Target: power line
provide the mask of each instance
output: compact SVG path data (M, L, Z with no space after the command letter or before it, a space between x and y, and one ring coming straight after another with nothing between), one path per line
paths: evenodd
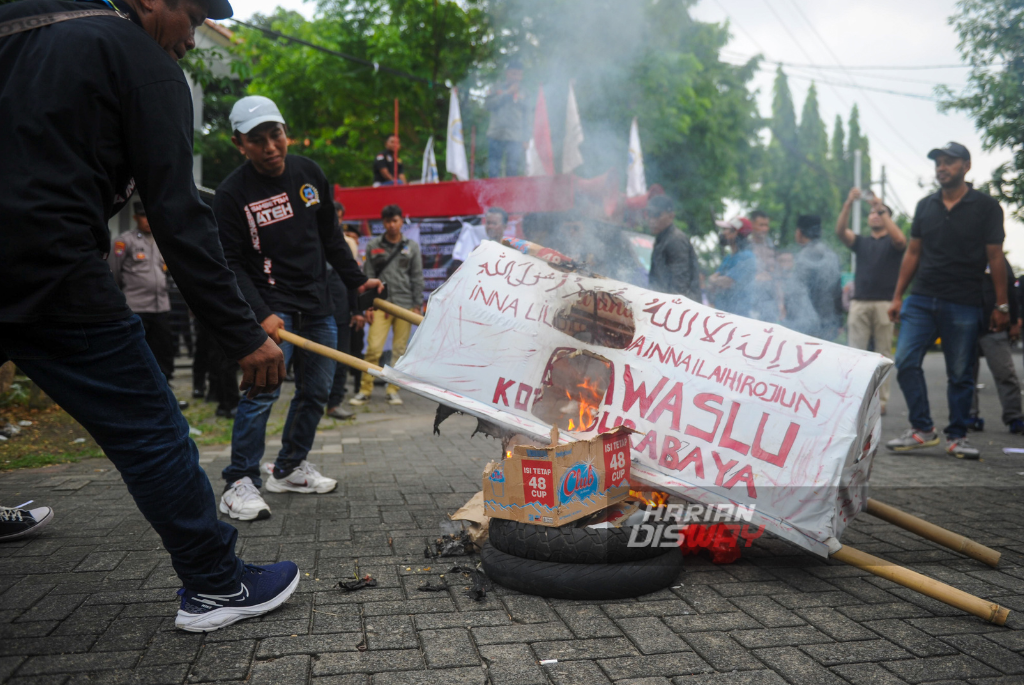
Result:
M767 53L759 43L758 43L754 36L733 18L719 0L714 0L715 2L726 16L732 24L736 25L747 36L762 55Z
M807 80L822 84L833 86L866 90L905 97L925 100L935 102L935 98L931 96L879 88L857 84L835 82L820 78L821 77L804 74L796 74L789 72L786 76L802 80ZM770 71L770 68L761 67L761 71Z
M842 62L800 8L794 0L790 0L790 3L808 26L833 59L843 70L851 84L856 84L852 77L842 64ZM867 93L865 87L858 85L858 88L864 92L864 96L867 101L878 114L882 120L899 140L905 144L915 155L921 152L907 141L899 131L891 123L882 111Z
M788 62L784 65L795 67L816 69L835 70L839 69L848 70L894 70L898 71L909 70L936 70L956 68L971 68L971 65L962 64L952 65L909 65L905 66L895 65L887 65L869 66L865 65L849 66L845 66L814 64L806 64L790 63ZM749 59L750 56L745 55L739 52L726 49L722 52L728 52L743 58Z
M434 83L431 79L424 78L398 69L391 68L373 61L368 60L317 45L306 40L287 35L277 31L232 18L231 20L237 24L256 30L273 37L306 46L333 56L373 68L375 72L383 72L424 83L433 89Z
M940 81L915 79L903 77L872 74L856 74L857 78L863 78L921 84L926 85L933 86L948 85ZM795 63L778 61L765 58L762 55L759 60L765 63L792 69L806 69L818 71L828 68L820 65L804 65ZM754 57L737 52L723 49L721 52L730 57L747 61Z
M768 0L764 0L765 5L804 55L809 63L814 63L813 59ZM739 24L735 21L719 0L715 0L716 4L720 7L730 21L740 27L748 36L761 53L765 56L766 52L760 44ZM837 89L835 82L827 84L845 108L849 109L850 106ZM892 157L896 163L902 165L912 174L914 173L907 164L897 157ZM869 97L864 92L865 98ZM900 137L898 133L896 137Z
M768 0L763 0L769 10L790 37L794 43L804 55L810 63L813 59L778 13ZM845 107L850 107L846 101L835 87L830 85L837 98L842 102Z

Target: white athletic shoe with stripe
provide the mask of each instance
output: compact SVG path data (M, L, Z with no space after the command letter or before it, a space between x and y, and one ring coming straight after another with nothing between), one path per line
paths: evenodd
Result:
M333 491L337 486L337 480L323 476L314 465L304 460L289 475L282 479L278 479L273 475L274 463L266 463L263 468L267 474L266 487L268 491L277 493L290 492L308 494L312 493L323 494Z
M249 477L243 477L232 484L222 495L219 507L221 513L228 514L231 518L245 521L266 519L270 517L271 513L270 509Z

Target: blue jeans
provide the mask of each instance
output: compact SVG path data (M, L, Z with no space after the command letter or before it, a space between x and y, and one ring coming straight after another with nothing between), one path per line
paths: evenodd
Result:
M502 158L506 156L505 175L510 177L521 175L525 153L522 142L500 140L488 138L488 177L495 178L502 176L501 169Z
M187 589L212 594L236 592L243 565L234 552L237 530L218 519L213 490L205 473L198 464L198 450L189 436L189 428L145 338L145 331L138 315L118 321L86 324L0 324L0 364L6 355L63 409L87 429L119 472L140 511L160 537L177 574Z
M282 436L282 446L275 464L275 476L285 477L305 459L314 442L316 428L324 412L334 377L336 363L328 358L298 349L300 356L296 365L296 392L290 404ZM266 426L273 405L280 395L280 388L271 393L262 393L253 398L243 397L238 406L232 433L231 462L222 472L223 477L229 484L247 475L258 488L262 483L259 467L265 451ZM333 316L311 317L275 312L285 323L286 330L332 349L336 347L337 329ZM282 342L281 346L287 366L296 350L291 343Z
M973 369L983 314L981 307L963 305L924 296L910 295L903 303L900 316L900 328L895 359L897 379L908 405L910 422L913 428L924 431L932 431L934 424L931 417L924 374L921 367L924 355L937 338L941 338L947 373L947 398L949 409L949 425L943 430L950 439L966 436L966 423L970 414L974 388Z

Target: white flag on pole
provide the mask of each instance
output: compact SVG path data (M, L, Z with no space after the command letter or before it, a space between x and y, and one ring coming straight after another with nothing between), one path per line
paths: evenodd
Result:
M584 135L582 129L577 104L572 85L570 82L567 105L565 133L562 156L562 173L567 174L583 164L583 160L580 150L580 146L584 141Z
M421 177L421 183L436 183L440 180L434 151L434 137L430 136L427 143L423 158Z
M628 163L626 189L626 194L628 198L647 195L647 189L642 152L639 134L637 118L633 118L629 136Z
M451 93L449 114L447 126L446 159L446 171L453 175L460 181L469 181L469 167L465 147L460 109L457 94L457 89L452 88Z
M541 159L535 143L535 139L531 137L526 153L526 176L543 176L548 174Z

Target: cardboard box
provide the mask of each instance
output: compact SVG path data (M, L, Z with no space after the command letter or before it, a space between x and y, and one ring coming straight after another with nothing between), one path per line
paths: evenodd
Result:
M622 501L628 496L631 456L630 436L634 431L625 427L620 427L587 440L543 447L520 445L514 447L510 458L488 464L483 475L484 513L488 516L547 526L560 526Z

